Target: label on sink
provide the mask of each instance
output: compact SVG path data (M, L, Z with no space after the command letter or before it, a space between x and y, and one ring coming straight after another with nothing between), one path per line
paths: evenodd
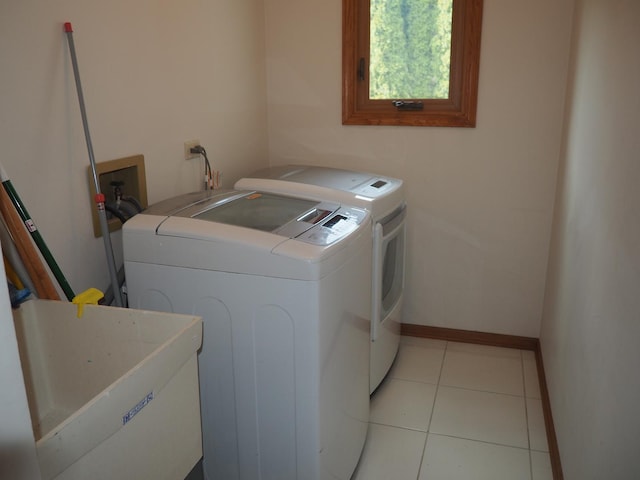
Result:
M154 397L153 391L148 393L145 397L122 417L122 424L124 425L127 423L146 406L147 406Z

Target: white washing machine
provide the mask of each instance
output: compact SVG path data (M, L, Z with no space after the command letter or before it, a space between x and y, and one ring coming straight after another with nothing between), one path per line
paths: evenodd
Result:
M402 180L368 173L316 166L288 165L260 170L236 183L235 188L239 190L258 190L294 194L319 199L325 199L359 206L371 212L373 223L372 292L370 393L374 391L385 376L394 361L399 346L404 280L405 256L405 230L406 204Z
M260 479L349 479L356 466L365 441L369 417L370 254L370 215L365 209L261 192L198 192L159 203L129 220L123 227L124 252L129 301L133 308L197 314L204 319L203 347L199 355L205 479Z

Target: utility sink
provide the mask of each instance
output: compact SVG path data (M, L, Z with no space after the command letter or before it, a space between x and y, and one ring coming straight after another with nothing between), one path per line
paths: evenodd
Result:
M32 299L14 311L14 320L42 479L184 479L202 455L197 353L202 343L202 321L200 317L89 305L85 306L82 318L78 318L76 306L71 303Z

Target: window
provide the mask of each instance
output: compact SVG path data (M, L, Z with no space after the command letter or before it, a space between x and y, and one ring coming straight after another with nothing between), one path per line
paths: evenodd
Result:
M342 83L343 125L401 125L474 127L476 118L481 27L482 19L482 0L343 0L343 52Z

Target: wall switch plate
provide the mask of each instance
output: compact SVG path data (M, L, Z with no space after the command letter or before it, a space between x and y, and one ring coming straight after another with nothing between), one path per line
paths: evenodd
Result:
M200 145L200 141L196 139L196 140L185 141L184 144L184 156L185 160L188 160L199 157L199 153L192 153L191 154L190 149L199 145Z

